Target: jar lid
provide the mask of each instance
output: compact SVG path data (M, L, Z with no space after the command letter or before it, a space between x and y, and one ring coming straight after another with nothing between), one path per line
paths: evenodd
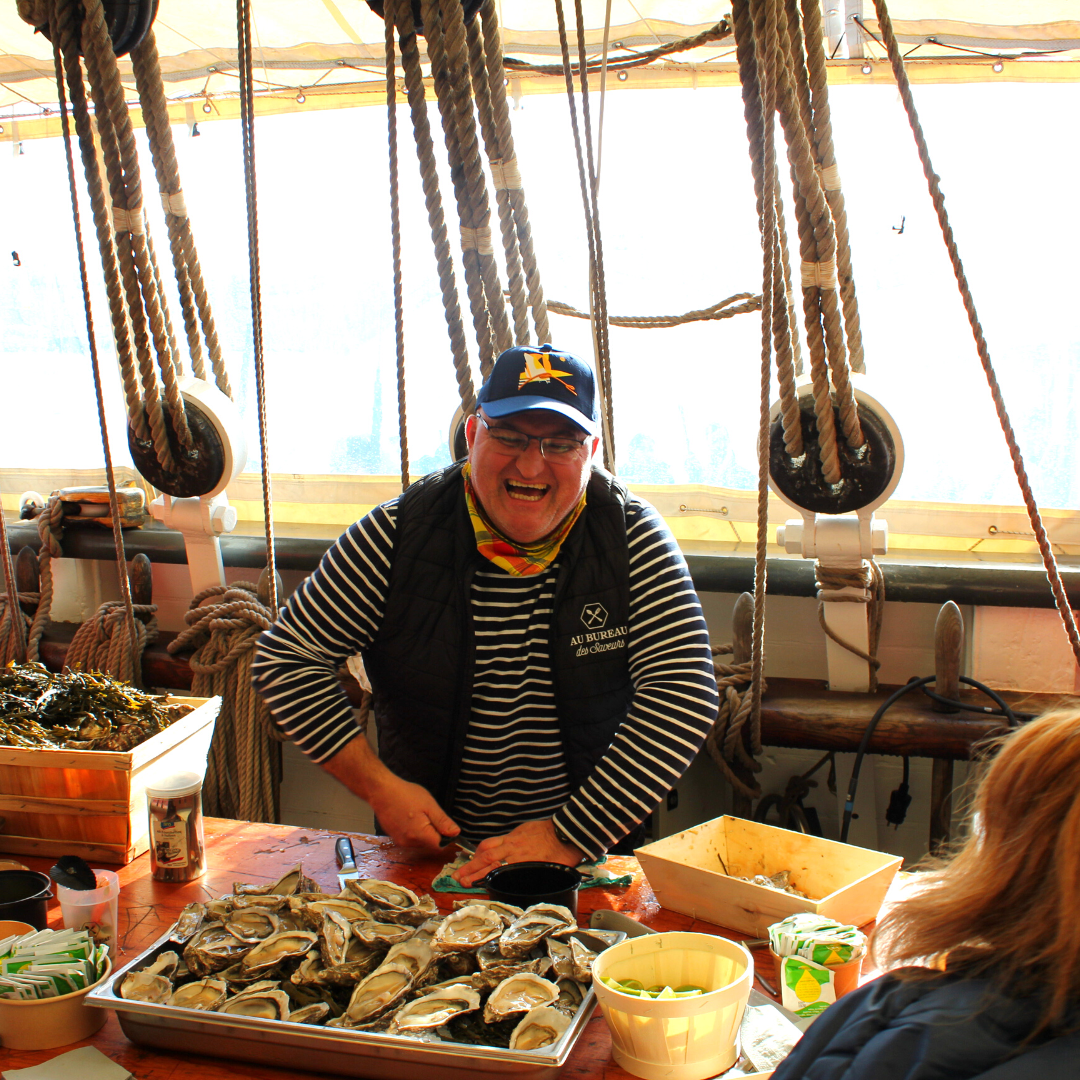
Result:
M175 799L199 791L203 783L203 778L200 774L192 772L183 772L166 777L155 783L147 786L146 793L149 797L158 798Z

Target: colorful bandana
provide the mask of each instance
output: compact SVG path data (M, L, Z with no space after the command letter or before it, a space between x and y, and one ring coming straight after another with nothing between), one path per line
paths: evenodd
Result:
M467 507L474 530L479 553L496 565L515 576L530 576L546 571L555 559L564 541L583 510L586 500L584 491L575 508L552 534L533 544L521 545L509 540L488 521L476 497L472 482L470 465L466 464L463 469Z

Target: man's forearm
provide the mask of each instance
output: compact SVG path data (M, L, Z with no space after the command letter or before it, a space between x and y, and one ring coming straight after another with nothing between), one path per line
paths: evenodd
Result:
M347 743L334 755L320 763L323 768L357 795L370 804L379 801L379 796L396 777L374 752L365 735L361 733Z

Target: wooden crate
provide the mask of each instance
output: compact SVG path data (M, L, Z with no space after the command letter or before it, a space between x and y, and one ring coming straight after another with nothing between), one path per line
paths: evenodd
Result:
M92 864L125 864L149 848L146 789L167 776L186 771L203 772L221 698L172 697L171 701L196 706L193 711L129 752L0 747L0 852L47 856L78 854Z
M768 926L797 912L813 912L858 927L875 919L902 858L725 815L638 849L635 853L661 906L756 937L766 937ZM736 879L761 874L769 876L784 870L790 871L792 884L815 899L806 899Z

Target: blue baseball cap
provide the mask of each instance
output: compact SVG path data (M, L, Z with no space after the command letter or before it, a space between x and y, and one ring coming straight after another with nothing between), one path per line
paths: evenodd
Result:
M538 346L515 346L501 353L494 365L490 376L477 395L477 402L491 418L502 418L526 411L540 409L556 412L568 418L591 435L597 435L599 427L599 416L593 371L587 363L570 353L558 350L549 344Z

